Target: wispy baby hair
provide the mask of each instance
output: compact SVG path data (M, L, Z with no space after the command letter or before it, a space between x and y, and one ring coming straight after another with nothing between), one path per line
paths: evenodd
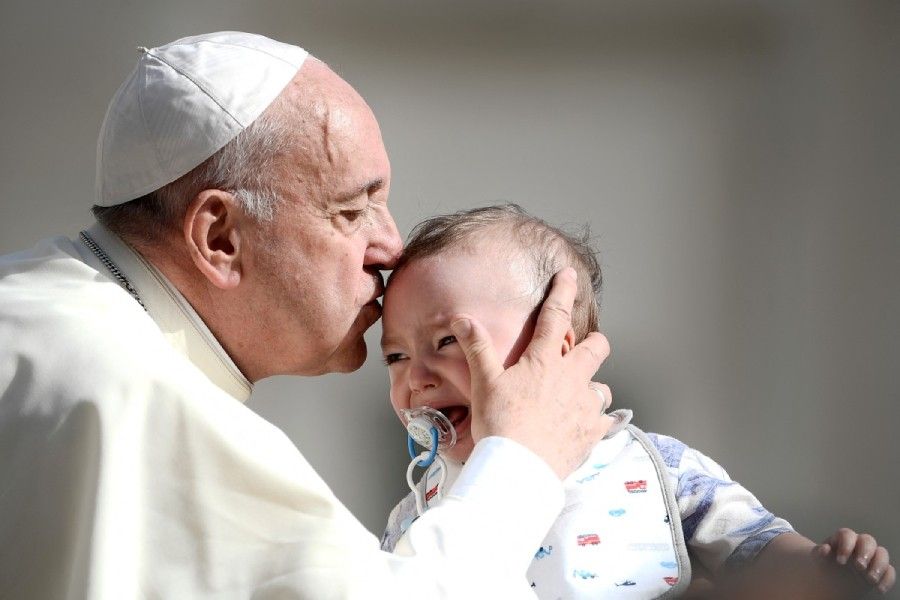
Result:
M599 330L599 300L602 283L602 275L597 256L589 242L589 231L586 226L578 233L567 232L527 213L521 206L511 203L464 210L449 214L432 217L420 223L413 228L394 273L398 273L409 263L460 247L488 235L500 233L497 238L527 258L533 267L532 275L536 292L535 305L545 298L552 276L567 265L573 267L578 272L578 289L573 309L572 323L577 343L590 332Z

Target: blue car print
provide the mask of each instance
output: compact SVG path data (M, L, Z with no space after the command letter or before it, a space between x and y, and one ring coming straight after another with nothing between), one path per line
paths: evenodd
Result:
M601 472L595 472L591 474L576 480L578 484L582 484L591 481L600 476Z
M548 556L552 553L552 545L548 545L546 548L541 546L534 556L535 559L541 559Z
M616 509L612 509L608 511L609 515L614 517L618 517L624 515L626 512L626 510L622 508L618 508Z
M595 573L581 569L573 569L573 577L578 577L582 579L592 579L598 577Z

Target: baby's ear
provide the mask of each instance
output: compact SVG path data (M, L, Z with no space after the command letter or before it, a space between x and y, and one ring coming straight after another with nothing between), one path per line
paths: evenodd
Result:
M575 346L575 336L573 328L569 328L566 334L562 344L562 355L564 355Z

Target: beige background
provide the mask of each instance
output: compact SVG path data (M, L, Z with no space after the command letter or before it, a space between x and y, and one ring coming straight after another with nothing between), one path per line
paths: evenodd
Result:
M185 35L224 29L255 31L306 47L333 65L370 101L382 125L394 170L392 208L404 236L424 215L511 199L553 222L590 223L606 270L603 323L615 352L598 376L613 386L616 406L633 408L643 429L670 433L713 456L769 506L816 540L840 525L874 531L900 555L900 445L896 431L900 418L900 327L900 211L898 207L900 4L892 1L803 2L763 1L596 2L359 0L344 2L210 0L203 2L90 0L68 2L4 2L0 24L0 132L0 252L16 250L53 233L73 234L89 222L96 134L109 98L133 65L136 45L158 45ZM388 408L386 375L374 347L373 357L358 374L310 380L282 377L259 384L250 405L286 431L354 512L378 534L389 506L404 493L404 432Z

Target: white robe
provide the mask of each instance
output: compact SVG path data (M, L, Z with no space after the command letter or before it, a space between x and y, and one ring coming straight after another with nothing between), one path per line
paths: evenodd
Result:
M30 251L0 257L0 598L367 598L533 598L524 576L534 551L563 505L562 486L545 462L514 442L499 438L483 439L444 502L415 522L393 555L379 551L379 542L345 508L280 429L243 406L252 388L178 291L116 237L96 224L89 232L134 285L148 312L111 277L108 269L80 242L59 238L43 241ZM296 405L314 417L317 398Z

